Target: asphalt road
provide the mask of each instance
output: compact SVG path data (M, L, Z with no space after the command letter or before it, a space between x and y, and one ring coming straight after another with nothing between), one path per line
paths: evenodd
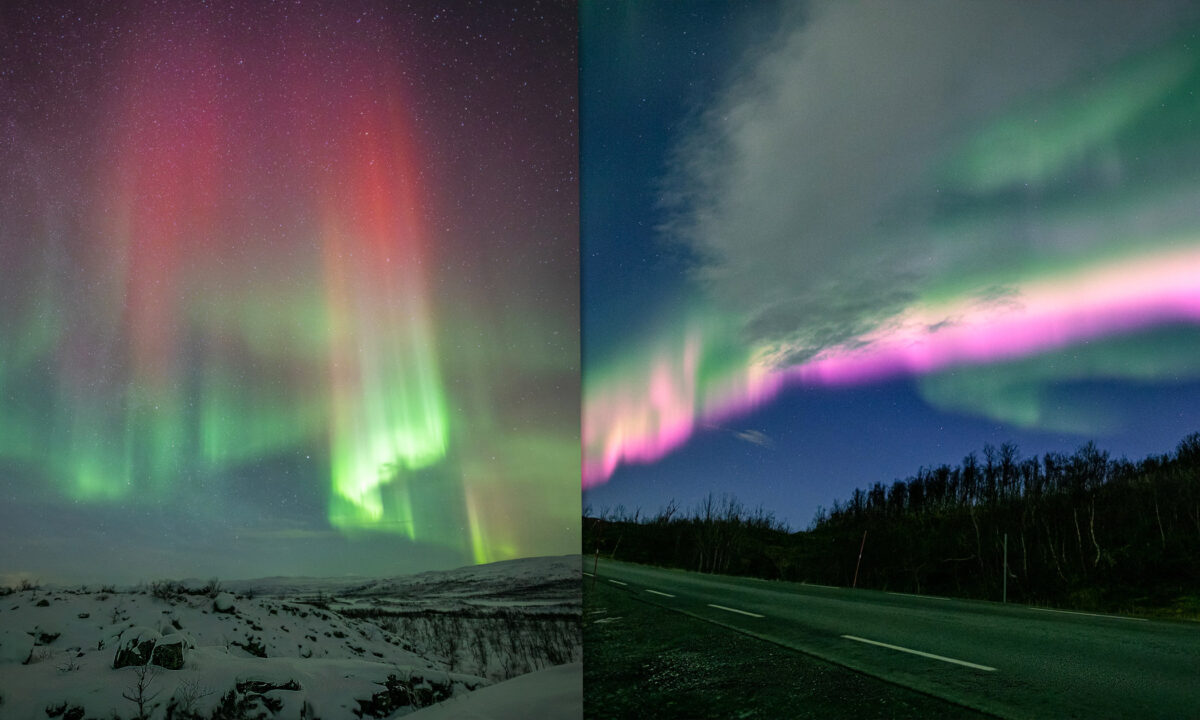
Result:
M831 661L910 688L1006 718L1200 718L1200 627L1188 623L1155 621L1120 616L1080 614L1013 605L708 575L602 560L593 579L593 558L584 558L585 582L604 582L666 607Z

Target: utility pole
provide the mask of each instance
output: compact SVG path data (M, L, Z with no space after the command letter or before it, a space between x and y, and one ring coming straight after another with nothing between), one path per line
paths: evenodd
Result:
M859 553L852 585L853 588L856 588L857 580L863 554L863 550L865 547L865 540L867 532L868 531L864 530Z
M602 529L603 517L597 518L593 528L594 557L593 578L593 589L595 586L598 575L598 563L600 551L600 547L603 542L600 531Z
M1008 573L1007 566L1007 533L1004 533L1003 550L1004 557L1003 564L1002 596L1002 602L1007 603L1007 577Z

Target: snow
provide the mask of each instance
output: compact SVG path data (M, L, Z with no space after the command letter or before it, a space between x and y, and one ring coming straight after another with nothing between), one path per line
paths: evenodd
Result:
M30 655L34 647L34 639L30 634L13 629L0 629L0 665L12 663L23 663Z
M526 720L531 717L531 708L537 708L536 717L546 720L576 720L582 717L582 662L556 666L524 675L418 711L409 716L414 720Z
M384 579L350 578L283 578L279 577L232 581L224 584L233 592L278 596L314 595L321 593L350 597L400 596L413 595L425 600L450 598L465 599L485 598L494 594L501 594L514 603L545 600L556 587L559 591L557 600L568 599L579 600L580 560L578 555L526 558L463 567L447 571L435 571Z
M137 683L138 667L112 668L116 650L138 638L185 644L182 670L151 669L149 691L157 693L153 720L165 717L168 702L207 714L231 691L244 698L269 697L283 708L264 717L299 717L306 704L322 718L354 717L363 702L374 703L381 717L394 718L413 713L412 697L420 707L449 697L453 703L494 683L509 687L512 676L538 670L524 679L544 675L556 663L578 663L582 655L579 636L579 560L575 557L573 576L562 571L562 558L545 558L383 580L278 579L232 582L215 598L179 583L174 593L156 595L146 588L23 590L0 596L0 717L45 717L47 706L85 707L86 717L135 716L135 706L125 697ZM523 691L523 717L555 717L567 687L559 678L559 695Z

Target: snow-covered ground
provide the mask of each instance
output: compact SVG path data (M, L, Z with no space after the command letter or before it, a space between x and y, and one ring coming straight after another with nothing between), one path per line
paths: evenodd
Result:
M467 713L467 696L488 686L494 700L482 696L481 706L502 715L434 715L430 717L502 717L579 718L581 705L577 666L581 659L579 558L534 558L384 580L283 578L231 582L218 588L198 581L160 582L133 588L72 588L15 590L0 598L0 718L138 718L160 718L396 718L445 700ZM182 667L174 669L139 664L142 657L171 666L178 648L182 648ZM116 659L135 664L114 669Z
M582 662L576 662L529 673L471 693L453 698L419 711L411 720L528 720L532 717L547 718L582 718ZM536 715L531 714L531 708L536 708Z

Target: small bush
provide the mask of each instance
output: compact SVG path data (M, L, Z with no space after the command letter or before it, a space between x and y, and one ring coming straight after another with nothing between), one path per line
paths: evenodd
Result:
M263 658L267 658L266 648L257 638L247 638L245 643L238 641L232 641L229 645L240 647L252 655Z
M49 705L45 707L45 712L48 718L78 718L83 716L83 709L76 706L70 706L65 701L57 705Z
M155 598L168 602L175 602L183 599L183 597L187 590L181 583L167 580L156 581L151 584L150 593Z

